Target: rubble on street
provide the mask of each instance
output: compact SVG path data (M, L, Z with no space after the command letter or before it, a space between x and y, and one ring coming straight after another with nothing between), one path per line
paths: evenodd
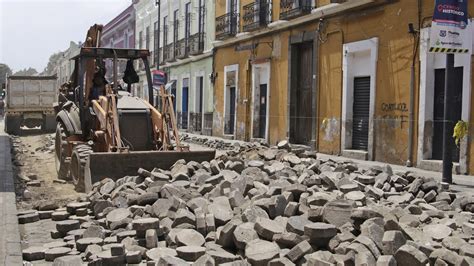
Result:
M433 178L418 176L409 172L393 172L390 166L365 169L350 162L339 163L316 159L316 153L301 147L292 147L284 140L275 147L268 147L252 144L240 146L209 162L202 163L179 161L170 169L140 169L136 176L127 176L115 181L107 178L95 184L91 192L79 200L55 209L25 211L19 214L19 223L34 223L44 219L54 219L57 228L51 232L51 243L41 246L32 246L23 250L24 261L45 261L60 265L118 265L123 264L162 265L400 265L469 265L474 263L474 223L473 219L474 197L469 193L454 193Z

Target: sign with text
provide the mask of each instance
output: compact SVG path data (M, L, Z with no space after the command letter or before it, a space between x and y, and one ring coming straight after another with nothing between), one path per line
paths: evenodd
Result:
M165 85L166 83L166 73L162 71L158 70L154 70L153 72L152 70L152 76L153 84L154 86L158 86Z
M430 36L430 47L429 51L435 53L470 53L472 49L472 40L470 24L468 16L468 0L436 0Z

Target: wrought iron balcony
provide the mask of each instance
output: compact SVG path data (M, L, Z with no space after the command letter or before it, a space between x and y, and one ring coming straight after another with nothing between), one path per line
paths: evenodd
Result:
M176 43L175 50L175 55L177 59L182 59L187 57L188 56L186 43L186 39L184 38L180 40Z
M189 54L191 55L195 55L200 54L204 51L204 47L205 33L201 32L202 33L197 33L191 36L190 37L188 42L189 48Z
M271 9L270 5L269 0L262 0L243 6L243 31L252 31L265 26L268 24L271 16Z
M280 19L285 20L287 20L295 18L310 13L312 8L311 0L281 0L280 5Z
M238 13L234 12L230 12L222 16L216 18L216 38L219 39L225 39L230 37L235 36L238 30Z
M175 60L175 55L174 48L175 48L174 44L169 44L165 46L163 55L165 63L166 62L171 62Z

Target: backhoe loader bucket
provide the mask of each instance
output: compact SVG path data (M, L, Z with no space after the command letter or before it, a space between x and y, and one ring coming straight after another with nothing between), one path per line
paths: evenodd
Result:
M103 152L95 152L90 154L85 166L84 181L84 187L86 193L90 191L93 184L105 178L109 178L116 180L128 175L137 175L137 170L140 168L146 169L150 171L156 168L167 170L178 160L183 159L187 162L192 161L201 162L208 161L208 162L215 158L215 150L209 151L188 151L184 152L172 151L141 151L121 153Z

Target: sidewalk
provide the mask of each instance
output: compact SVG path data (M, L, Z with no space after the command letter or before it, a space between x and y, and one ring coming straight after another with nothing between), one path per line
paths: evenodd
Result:
M11 156L11 146L10 137L4 133L3 125L3 121L0 121L0 237L0 264L5 265L22 265L22 254L20 240L20 235L17 216L15 193Z
M449 186L452 191L461 192L474 192L474 176L464 175L453 175L453 184ZM319 153L318 154L318 158L324 160L330 159L337 162L346 161L351 161L355 163L362 168L367 168L377 166L382 167L388 163L373 161L365 161L348 158L340 156L335 156ZM429 177L433 177L437 180L441 182L442 178L442 173L424 170L414 167L408 167L399 165L389 164L394 172L404 172L409 171L419 176Z
M453 182L455 183L450 186L451 190L456 191L463 192L467 191L470 192L474 192L474 176L462 175L453 175ZM330 155L319 153L317 155L319 159L326 160L330 159L338 162L347 161L351 161L357 164L359 167L366 168L377 166L382 167L388 163L373 161L366 161L358 160L340 156ZM429 177L433 177L439 181L441 181L442 177L442 173L424 170L414 167L409 167L398 165L390 164L394 172L398 171L403 172L409 171L414 173L420 176ZM235 140L228 140L217 137L201 135L184 132L179 132L182 134L186 134L191 137L195 137L204 138L212 140L222 140L226 142L243 144L243 141Z

